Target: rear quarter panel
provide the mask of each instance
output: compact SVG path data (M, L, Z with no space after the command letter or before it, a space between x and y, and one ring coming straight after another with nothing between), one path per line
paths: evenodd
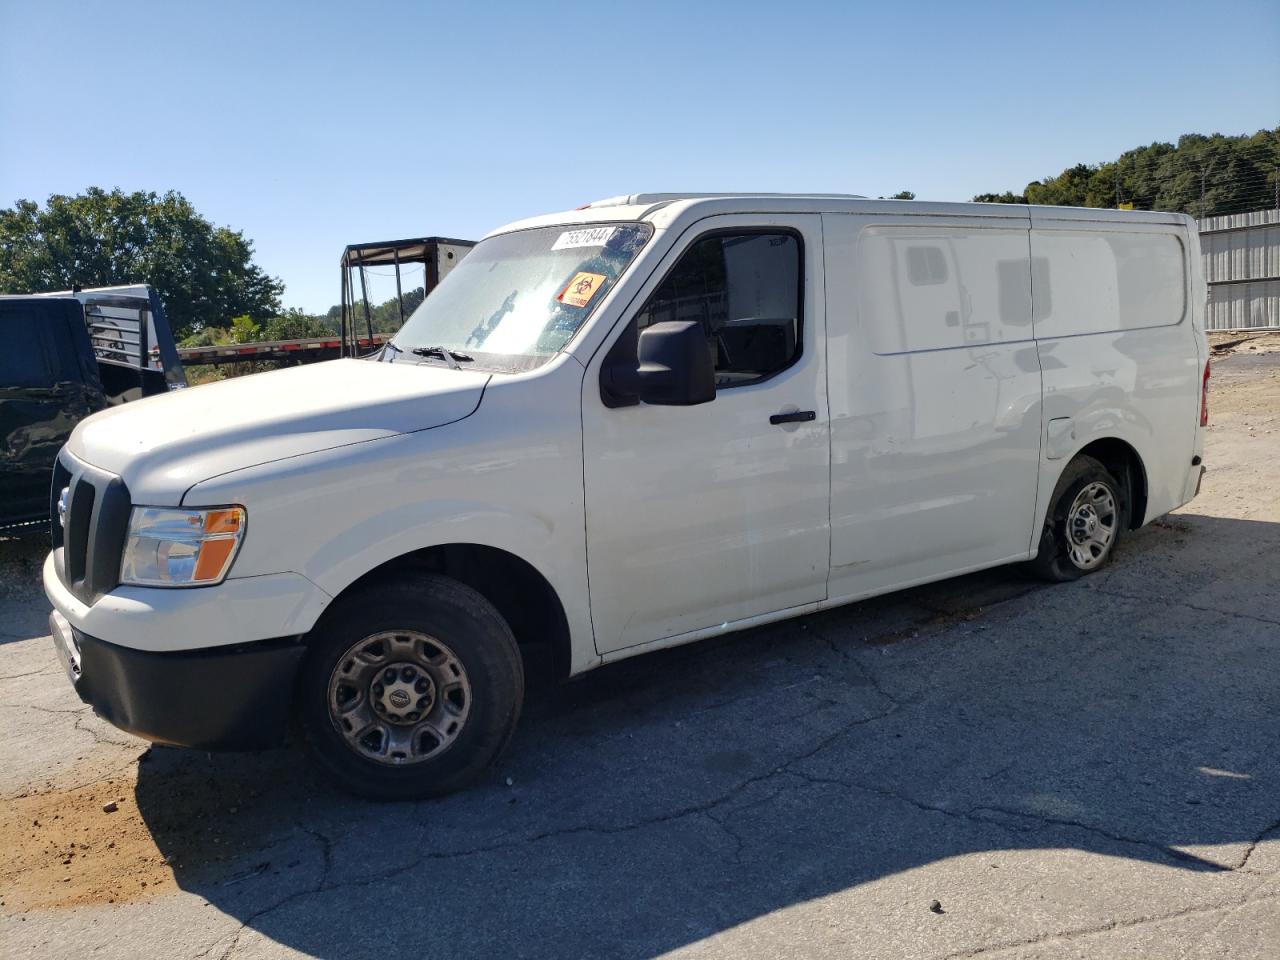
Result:
M1126 441L1138 453L1145 469L1148 499L1143 524L1185 503L1188 472L1200 445L1198 422L1200 378L1203 367L1203 332L1196 327L1195 278L1200 271L1184 225L1036 221L1033 217L1031 240L1034 282L1035 328L1043 380L1045 421L1069 417L1072 431L1061 450L1046 449L1042 458L1037 507L1038 516L1045 517L1056 482L1073 456L1094 440L1113 437ZM1111 329L1097 314L1106 310L1116 280L1090 255L1074 256L1063 237L1097 233L1096 226L1104 229L1096 235L1133 234L1176 238L1181 250L1180 313L1163 325ZM1154 275L1152 297L1168 296L1170 290ZM1122 305L1118 312L1121 324L1139 322Z

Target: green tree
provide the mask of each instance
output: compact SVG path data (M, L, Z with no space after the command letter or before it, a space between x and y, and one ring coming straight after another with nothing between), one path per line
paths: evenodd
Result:
M1263 209L1275 206L1280 172L1280 128L1239 136L1185 134L1175 144L1159 142L1125 151L1116 160L1093 164L1076 164L1053 176L1027 184L1021 197L1007 191L1003 194L980 194L974 200L1093 207L1114 207L1123 202L1136 208L1184 212L1199 217Z
M393 333L399 330L401 325L400 311L397 299L393 297L380 303L370 304L370 313L374 333ZM424 287L417 287L404 292L404 315L406 319L425 299ZM362 334L366 331L365 309L363 301L357 296L355 307L355 322L357 333ZM324 317L336 331L340 325L342 310L340 305L332 305Z
M183 347L204 346L254 342L332 337L337 333L337 324L332 324L324 317L308 314L298 308L292 308L259 324L246 315L233 317L229 326L207 326L179 341Z
M1020 204L1028 203L1026 195L1016 194L1006 190L1003 194L987 193L977 195L972 198L972 202L991 203Z
M1028 202L1034 204L1072 206L1103 206L1103 203L1089 203L1097 169L1084 164L1077 164L1055 177L1029 183L1025 189Z
M298 309L294 308L266 321L262 328L262 338L269 341L303 339L333 336L337 331L337 324L332 325L323 317L308 314Z
M211 224L179 193L107 191L94 187L77 196L52 195L43 208L34 201L20 200L10 209L0 209L0 292L22 293L145 282L157 288L171 324L178 339L239 314L262 321L278 313L283 284L252 262L252 244L241 232Z
M241 315L232 318L229 330L229 338L228 342L236 344L251 343L263 339L261 327L247 315Z

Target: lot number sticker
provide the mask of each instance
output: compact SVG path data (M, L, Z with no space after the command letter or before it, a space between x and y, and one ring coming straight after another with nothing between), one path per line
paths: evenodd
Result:
M595 247L604 246L614 233L615 226L580 229L561 233L551 248L552 251L584 247Z
M557 299L561 303L576 307L585 307L599 288L604 284L607 279L605 275L586 272L578 272L569 282Z

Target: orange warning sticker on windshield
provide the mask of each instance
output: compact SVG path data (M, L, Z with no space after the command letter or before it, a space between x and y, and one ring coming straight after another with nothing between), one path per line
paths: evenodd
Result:
M599 288L603 285L607 279L605 275L586 272L578 272L569 282L557 299L558 301L574 307L585 307Z

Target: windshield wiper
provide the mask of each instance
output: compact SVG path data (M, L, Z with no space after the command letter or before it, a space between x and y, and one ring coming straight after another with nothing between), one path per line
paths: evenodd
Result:
M472 362L474 358L466 354L450 350L443 346L432 346L430 347L414 347L411 352L416 355L426 357L438 357L445 360L452 369L461 369L460 362Z

